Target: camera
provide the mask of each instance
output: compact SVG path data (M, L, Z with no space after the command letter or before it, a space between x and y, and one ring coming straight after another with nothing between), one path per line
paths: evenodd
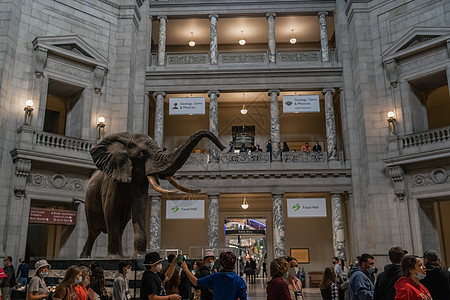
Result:
M177 264L180 266L183 261L185 261L185 257L181 254L178 254L178 259Z

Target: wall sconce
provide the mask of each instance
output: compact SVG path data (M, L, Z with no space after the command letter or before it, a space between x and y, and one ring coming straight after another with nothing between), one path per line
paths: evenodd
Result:
M241 205L242 208L244 209L248 209L249 205L246 199L246 197L244 197L243 202Z
M387 121L388 121L390 131L390 135L396 135L396 122L395 115L393 111L389 111L387 115L388 117Z
M104 136L105 118L101 116L101 117L98 118L97 128L98 132L98 139L103 139Z
M193 32L191 32L191 38L188 44L189 44L190 47L194 47L196 43L195 43L193 35Z
M25 114L24 125L29 125L31 124L31 120L33 108L33 101L31 99L27 99L29 100L26 100L26 106L24 108Z
M240 38L239 43L242 47L243 46L246 44L246 40L244 38L243 31L241 31L241 40Z
M245 113L246 115L248 111L244 103L243 106L241 110L240 109L241 114L245 115ZM243 103L244 101L244 97L245 93L243 93Z

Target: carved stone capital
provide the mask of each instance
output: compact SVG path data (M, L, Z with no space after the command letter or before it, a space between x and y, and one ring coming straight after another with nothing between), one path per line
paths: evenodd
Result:
M275 92L278 97L280 94L280 90L278 89L270 89L272 90L268 90L268 95L271 96L272 96L273 92L274 94Z
M210 90L212 91L208 91L208 97L212 98L210 97L212 96L210 95L215 94L218 99L220 96L220 92L217 90Z
M16 197L20 197L24 195L26 187L26 184L27 178L31 169L31 160L22 159L18 159L14 162L15 168L15 181L14 190Z
M158 20L165 19L167 22L167 16L165 15L161 15L157 17Z
M102 86L104 77L106 73L106 68L99 66L97 66L94 71L93 83L94 85L94 92L98 95L101 91Z
M335 90L334 88L324 88L322 91L323 95L326 95L327 92L331 92L331 94L334 94Z
M394 184L394 192L398 198L399 200L403 200L405 196L405 174L401 166L391 166L393 167L388 167L388 172L390 177Z
M328 16L328 12L326 11L319 11L318 14L319 19L321 16L326 16L324 17Z
M396 88L398 83L398 77L397 65L396 61L393 59L389 60L384 63L388 79L392 87Z
M157 91L153 93L153 95L156 99L157 97L158 96L163 96L161 97L165 98L166 94L165 92Z
M36 65L35 74L36 78L38 78L42 77L47 59L47 54L48 54L47 50L38 48L36 51Z
M266 13L266 17L268 18L272 17L275 18L276 17L276 13Z
M219 16L218 14L211 14L207 17L209 17L209 19L214 18L217 20Z

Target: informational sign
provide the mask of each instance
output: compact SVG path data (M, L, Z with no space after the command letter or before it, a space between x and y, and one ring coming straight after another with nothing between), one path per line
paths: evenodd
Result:
M204 219L204 200L166 200L166 219Z
M205 115L205 97L187 97L183 98L169 98L169 115Z
M326 198L301 198L299 199L287 199L287 211L288 217L292 218L301 217L327 217L326 204Z
M34 208L30 208L29 223L48 224L71 225L76 225L77 215L77 211L65 210L54 209Z
M316 112L320 112L320 108L319 95L283 95L283 113L301 113Z
M311 263L310 262L309 255L309 248L291 248L290 251L290 256L295 258L296 259L298 263L307 264Z

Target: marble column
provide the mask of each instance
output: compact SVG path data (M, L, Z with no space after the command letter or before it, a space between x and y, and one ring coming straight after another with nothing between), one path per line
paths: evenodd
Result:
M161 245L161 197L157 196L152 196L151 203L150 229L150 251L157 251L160 249Z
M336 91L332 88L325 88L322 92L325 96L325 108L326 130L327 141L328 159L331 160L337 160L338 158L337 148L336 133L335 119L334 115L333 94Z
M283 194L273 194L273 236L274 254L274 258L285 256L285 250L284 227L284 219L283 198Z
M158 146L162 148L163 144L164 128L164 99L167 93L163 92L154 92L153 95L154 96L156 100L155 111L155 117L154 136L154 140L157 142Z
M328 38L327 31L326 18L328 14L328 12L321 11L318 14L320 26L320 37L321 41L322 61L325 62L329 62L329 57Z
M269 62L271 63L275 63L276 61L276 52L275 31L275 18L276 14L274 13L267 13L266 16L268 20L268 37L269 57Z
M344 223L342 207L341 198L341 194L336 194L332 193L331 196L332 219L333 241L334 252L336 257L346 260L345 242L344 227Z
M214 249L218 248L219 244L219 209L218 202L219 194L208 194L209 201L208 220L208 245L209 247Z
M218 136L218 97L220 96L220 92L218 91L208 91L208 95L210 100L209 115L209 129L214 135ZM218 154L217 147L212 141L210 141L209 154L210 154L209 161L212 162L218 162L219 160Z
M210 64L213 65L217 65L218 63L218 56L217 35L217 25L218 15L214 14L216 15L209 15L210 21Z
M166 40L166 28L167 16L162 15L157 17L159 21L159 28L158 49L158 60L157 62L158 66L164 66L165 64L165 60Z
M280 93L280 90L268 90L268 94L270 97L270 108L271 126L271 130L272 152L272 161L281 161L280 140L280 126L279 122L278 101L278 97Z

